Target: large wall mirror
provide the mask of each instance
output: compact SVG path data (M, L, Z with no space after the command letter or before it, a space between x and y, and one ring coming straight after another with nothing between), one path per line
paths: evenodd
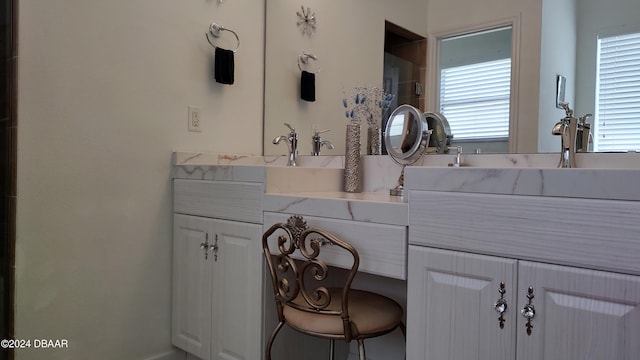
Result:
M347 2L336 0L310 0L304 3L281 0L266 0L266 21L264 155L285 154L285 149L271 144L273 138L286 132L283 122L289 122L298 130L300 155L306 155L310 152L313 129L330 130L322 136L336 145L334 150L322 152L326 155L341 155L344 151L344 129L347 122L340 102L354 86L369 85L379 86L383 84L385 21L428 39L429 55L426 62L425 111L440 111L438 83L438 40L443 33L449 36L483 30L505 19L515 19L510 35L518 45L510 51L520 57L512 79L511 120L507 142L491 140L479 142L493 147L486 150L474 143L464 147L467 153L479 148L484 152L558 152L561 141L550 133L553 126L565 113L556 107L556 83L558 74L566 78L565 100L569 102L577 115L592 113L598 117L592 121L597 135L598 127L611 125L610 121L600 124L601 116L596 112L607 108L597 104L597 86L603 80L597 80L599 39L618 34L640 32L640 1L616 0L549 0L526 2L505 2L501 0L356 0ZM297 59L302 52L312 53L318 58L309 65L321 71L316 74L316 102L299 100L300 72ZM316 15L315 34L303 34L296 15L302 5ZM627 114L626 123L640 124L640 112ZM630 101L637 102L640 95L629 93ZM508 35L497 31L489 36ZM640 144L623 146L638 149ZM605 136L611 139L615 131ZM496 25L491 30L502 28Z

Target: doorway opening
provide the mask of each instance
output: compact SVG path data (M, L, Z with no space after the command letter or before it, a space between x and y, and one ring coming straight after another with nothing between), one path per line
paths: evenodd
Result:
M427 54L427 39L386 20L385 25L383 86L385 92L395 95L390 106L391 111L402 104L409 104L425 112L425 101L426 95L425 91ZM385 129L389 113L387 117L382 119L382 129ZM383 143L382 154L387 153Z

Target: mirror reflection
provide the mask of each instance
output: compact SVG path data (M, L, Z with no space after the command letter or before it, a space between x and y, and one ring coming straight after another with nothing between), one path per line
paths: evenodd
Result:
M432 132L427 151L427 153L448 154L451 146L453 137L448 121L443 114L435 112L428 112L424 114L429 128Z
M556 83L558 74L566 78L565 98L578 117L593 113L591 128L594 136L592 147L597 151L622 151L639 148L640 141L628 136L640 129L640 93L627 87L640 82L627 71L608 77L603 76L602 62L603 39L613 36L640 33L640 1L616 0L544 0L540 2L506 2L498 0L402 0L402 4L388 0L339 2L335 0L311 0L306 4L317 14L317 30L313 36L303 35L296 27L295 13L299 8L299 4L267 0L265 80L265 154L279 154L282 150L271 145L270 140L277 135L283 121L291 121L300 131L300 154L310 152L312 128L331 129L325 136L336 145L335 150L323 152L328 155L338 155L344 152L344 117L341 113L340 100L356 85L386 86L384 75L385 25L387 21L429 40L427 60L421 70L427 79L422 86L423 98L416 104L421 110L447 112L441 106L436 65L440 56L437 52L439 34L453 35L474 32L507 19L515 19L511 30L518 59L512 58L514 97L509 105L512 117L506 142L503 133L480 141L467 139L471 144L463 146L470 152L479 147L482 152L559 152L560 138L551 134L552 127L564 116L564 111L556 106ZM317 64L322 70L316 77L316 101L308 104L299 100L299 71L296 59L303 50L318 56ZM633 60L640 63L639 44L626 45ZM453 143L463 141L465 136L452 124ZM620 79L627 80L624 94L617 85ZM611 148L606 143L610 141L621 144ZM464 9L470 16L460 16L460 9ZM485 151L480 145L496 145ZM489 124L483 119L480 128L486 128ZM453 115L450 110L448 117L453 123ZM602 84L611 85L609 91Z
M503 153L508 151L511 92L512 25L438 39L438 110L447 118L453 138L454 145L473 150L477 153Z
M386 133L389 138L387 148L390 153L399 154L401 158L413 148L419 138L420 134L418 113L398 108L399 111L396 111L389 120Z
M414 103L398 94L415 90L415 83L411 82L416 72L423 80L426 72L426 45L416 49L409 46L415 39L425 39L427 34L424 15L427 9L426 0L355 0L349 1L327 0L311 0L305 3L316 15L316 31L312 36L306 35L296 26L296 12L300 10L300 3L285 1L267 0L266 7L265 84L265 98L264 155L284 155L284 147L272 145L271 140L282 133L282 122L290 123L297 130L299 155L309 155L312 151L313 129L330 130L321 136L334 145L334 149L323 149L321 155L344 155L346 126L350 119L345 118L343 99L350 98L356 87L378 88L388 90L395 87L398 91L392 99L398 103L391 105L387 115L400 103ZM304 52L314 55L317 59L313 61L311 70L320 69L315 75L315 101L311 102L300 99L301 70L298 66L299 55ZM401 37L404 42L398 46L398 52L393 52L394 60L388 60L387 65L399 68L397 77L389 76L389 88L385 82L385 39L389 23L398 25L395 33L405 30ZM409 58L408 52L421 55L412 56L421 60L419 66L400 66L399 64ZM365 154L367 125L363 123L361 143ZM385 123L379 122L380 129L384 129Z
M540 98L538 147L541 152L557 151L560 140L556 137L550 139L545 135L564 114L564 110L554 107L557 87L555 78L559 75L566 77L566 99L577 118L592 114L589 121L593 137L593 151L623 151L640 149L640 74L637 70L640 65L640 41L624 39L620 35L635 34L636 40L640 32L640 2L621 0L562 0L551 6L543 6L540 59Z

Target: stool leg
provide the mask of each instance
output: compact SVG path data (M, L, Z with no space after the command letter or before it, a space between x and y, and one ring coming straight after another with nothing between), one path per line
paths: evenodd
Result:
M406 360L406 327L404 323L402 321L399 325L401 331L404 337L405 343L405 355L404 359Z
M265 356L266 360L271 360L271 352L272 346L276 336L284 324L283 320L277 324L277 325L269 339L265 350Z
M360 339L358 341L359 356L359 360L366 360L366 357L364 345L364 340Z
M330 360L334 360L335 341L334 339L330 339Z

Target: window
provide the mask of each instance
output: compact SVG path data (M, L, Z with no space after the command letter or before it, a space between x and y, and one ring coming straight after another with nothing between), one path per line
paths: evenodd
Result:
M454 140L486 140L507 139L509 134L510 93L511 75L511 58L495 60L441 69L440 90L440 111L448 120Z
M598 58L596 82L596 99L594 139L594 151L617 151L640 150L640 32L617 36L598 38Z

